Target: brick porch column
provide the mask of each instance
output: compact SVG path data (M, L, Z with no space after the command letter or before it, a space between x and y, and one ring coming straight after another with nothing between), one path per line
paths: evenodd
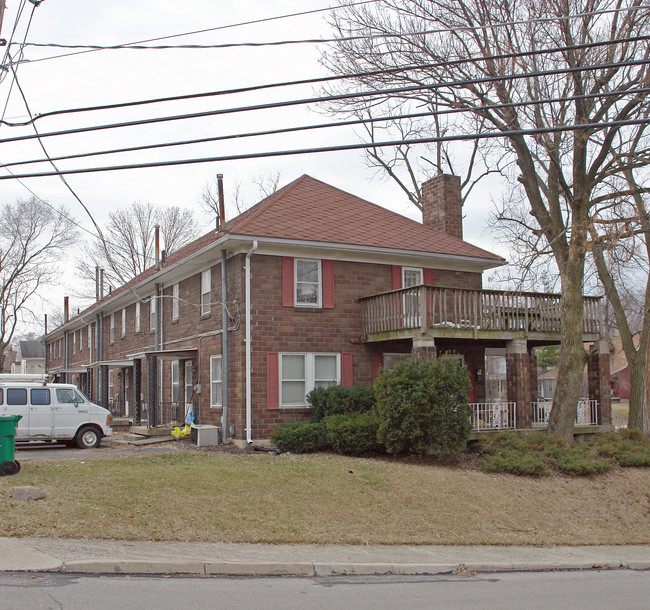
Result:
M414 360L435 360L437 356L437 349L433 338L414 338L412 348L412 356Z
M611 391L609 357L609 345L607 340L600 340L595 343L596 351L590 359L588 363L588 384L589 400L598 400L598 407L597 412L599 425L610 425L612 421L611 406Z
M537 361L534 349L529 352L530 360L530 398L531 402L536 402L539 397L538 388Z
M516 339L507 342L506 353L507 401L516 403L516 427L519 429L532 428L532 416L530 404L531 400L531 379L530 370L531 362L526 340Z

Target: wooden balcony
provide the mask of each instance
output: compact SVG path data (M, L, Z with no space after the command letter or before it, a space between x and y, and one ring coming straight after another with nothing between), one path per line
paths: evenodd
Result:
M364 339L369 342L415 337L424 334L435 337L464 339L505 340L524 338L529 340L560 341L560 294L514 292L421 286L391 291L359 299L363 310L363 329ZM601 327L600 297L584 297L584 341L598 340Z

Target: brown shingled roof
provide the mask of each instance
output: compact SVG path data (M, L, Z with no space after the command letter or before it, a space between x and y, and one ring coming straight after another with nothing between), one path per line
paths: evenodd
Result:
M379 247L486 259L497 262L504 261L501 257L445 233L429 227L308 176L303 175L227 224L226 229L228 233L249 236L321 242L360 246Z
M303 175L227 223L223 234L213 230L168 256L163 267L168 267L209 245L225 234L263 238L269 238L383 248L484 259L499 264L505 262L501 257L440 231L388 210L307 175ZM114 297L139 284L156 273L155 267L151 267L107 296ZM83 314L103 305L104 301L92 304Z

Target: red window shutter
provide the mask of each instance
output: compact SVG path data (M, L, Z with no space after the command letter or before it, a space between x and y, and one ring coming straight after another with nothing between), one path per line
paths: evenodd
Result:
M352 352L342 352L341 355L341 385L344 387L353 387L353 356Z
M286 307L294 307L294 261L293 257L283 257L282 263L283 267L282 284L282 305Z
M392 266L392 284L391 289L393 290L402 289L402 270L401 266Z
M267 410L279 410L279 354L276 352L267 352Z
M383 355L379 353L372 353L372 375L373 381L377 379L379 372L380 368L382 368L383 364Z
M425 268L423 271L423 281L425 285L434 285L435 280L434 269L429 268Z
M332 309L335 307L334 290L334 260L323 260L322 262L323 300L323 308Z

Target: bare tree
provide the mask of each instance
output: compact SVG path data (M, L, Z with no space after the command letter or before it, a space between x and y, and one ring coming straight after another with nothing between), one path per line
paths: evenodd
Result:
M376 90L375 101L400 99L409 104L435 105L438 113L457 118L447 124L450 132L467 139L471 130L481 142L491 139L499 143L502 156L511 158L510 175L524 194L539 242L549 249L558 268L562 292L561 311L562 348L559 363L560 372L548 429L570 439L587 355L583 346L583 285L586 258L591 245L589 227L603 207L616 205L625 169L647 166L650 150L645 133L650 101L644 90L650 80L647 59L650 52L644 37L650 32L650 11L637 0L624 5L617 0L538 0L506 2L499 0L386 0L370 5L348 6L331 17L341 39L323 61L335 72L352 76L345 84L345 91ZM407 87L413 90L382 95L381 90Z
M2 367L6 348L11 342L18 324L26 317L35 316L30 304L44 287L54 284L60 275L56 265L64 251L76 241L76 233L74 225L63 208L55 209L36 198L3 205L0 212L0 371Z
M92 281L92 292L94 296L95 268L99 267L105 270L105 280L111 286L119 286L127 282L155 264L155 226L160 225L161 246L169 255L198 237L198 229L192 214L189 210L174 206L167 208L136 202L129 207L110 212L106 226L103 231L103 241L96 239L90 242L88 246L87 255L79 260L77 267L80 277L87 281L88 290Z

